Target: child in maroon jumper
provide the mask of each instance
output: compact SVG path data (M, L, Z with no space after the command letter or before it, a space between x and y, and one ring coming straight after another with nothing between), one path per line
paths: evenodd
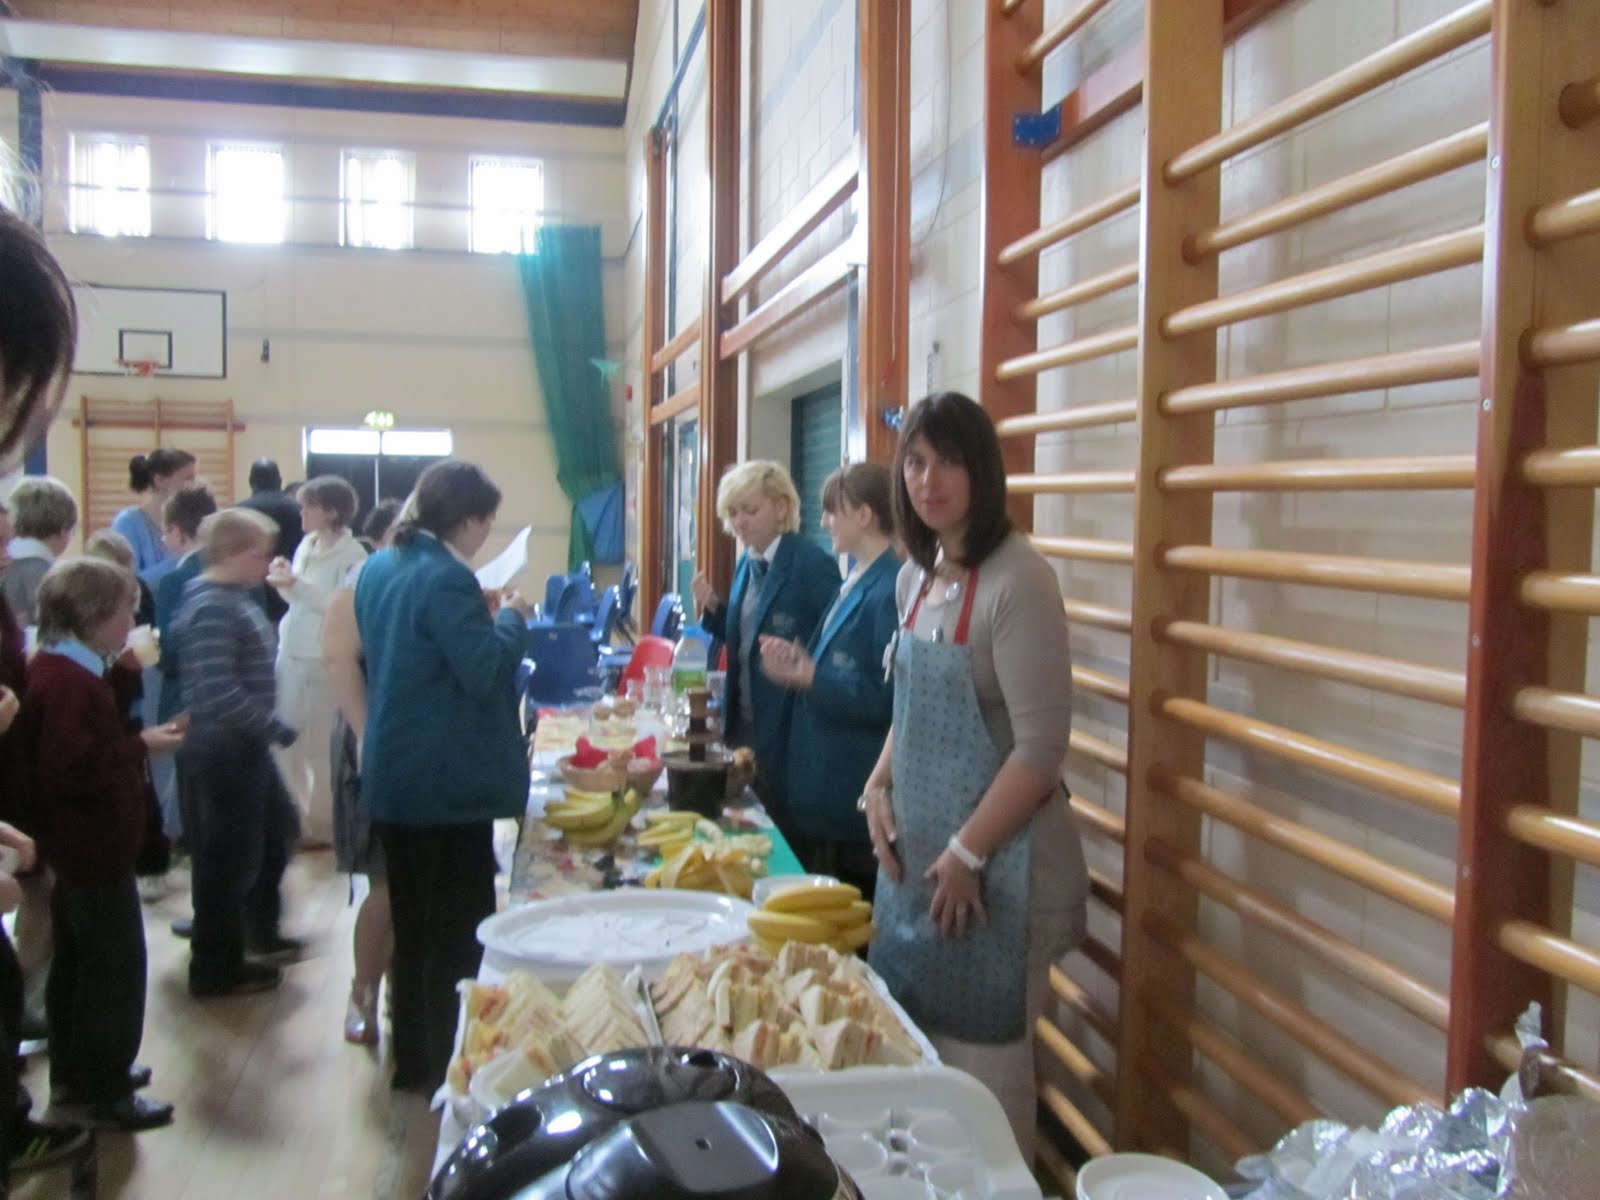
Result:
M142 916L134 871L145 827L145 771L149 752L177 749L182 731L168 724L129 734L123 725L130 685L139 677L125 666L106 667L125 647L139 593L131 571L102 559L74 558L57 563L39 586L40 650L29 664L26 694L20 720L30 758L41 825L41 844L58 877L51 902L56 944L45 1004L50 1029L52 1104L84 1107L91 1124L134 1132L170 1122L173 1107L137 1095L150 1076L134 1062L142 1038L147 965Z

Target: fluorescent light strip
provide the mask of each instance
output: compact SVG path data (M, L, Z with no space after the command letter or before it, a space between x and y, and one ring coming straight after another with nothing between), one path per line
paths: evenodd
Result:
M0 18L0 51L7 56L45 61L296 79L314 79L533 95L555 95L614 101L625 97L628 64L617 60L522 56L287 39L265 39L165 31L118 29Z

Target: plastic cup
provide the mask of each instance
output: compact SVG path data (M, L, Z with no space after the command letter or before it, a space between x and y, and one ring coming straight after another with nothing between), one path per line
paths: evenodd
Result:
M157 665L160 660L160 648L156 632L150 625L141 625L132 629L128 635L127 644L143 667L150 667Z

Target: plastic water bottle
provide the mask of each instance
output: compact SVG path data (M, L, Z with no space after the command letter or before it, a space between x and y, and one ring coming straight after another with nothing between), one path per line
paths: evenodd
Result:
M675 695L683 695L687 690L706 687L709 658L709 640L703 630L697 625L691 625L684 629L675 648L672 665L672 685Z

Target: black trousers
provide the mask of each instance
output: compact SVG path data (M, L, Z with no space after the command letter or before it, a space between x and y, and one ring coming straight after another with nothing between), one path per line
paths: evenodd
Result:
M128 1075L141 1044L145 1010L147 966L143 919L135 878L131 871L125 877L106 883L79 883L58 876L51 898L55 948L46 992L52 1090L66 1088L88 1103L113 1102L128 1093Z
M444 1080L453 1047L459 1011L458 981L476 977L483 953L475 935L478 923L495 912L493 823L486 821L460 825L414 826L379 823L375 827L386 858L394 933L394 952L392 964L394 1087L431 1094Z
M189 978L193 987L221 987L236 977L250 944L269 944L278 936L281 911L280 884L298 834L298 816L266 745L240 744L231 747L231 754L179 752L178 768L188 807L198 819L198 830L191 828L193 924Z
M20 1028L24 1004L24 988L23 975L9 936L0 928L0 1196L6 1195L10 1160L16 1148L16 1131L30 1108L30 1098L21 1083L21 1065L19 1060Z

